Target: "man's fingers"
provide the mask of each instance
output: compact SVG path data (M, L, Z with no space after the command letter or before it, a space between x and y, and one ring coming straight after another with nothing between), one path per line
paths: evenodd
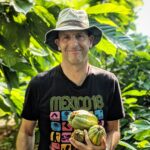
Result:
M106 149L106 137L104 135L101 139L100 144L101 142L100 148L103 149L101 150Z
M102 137L101 141L101 145L99 146L93 145L90 140L88 136L88 134L86 130L84 130L85 136L85 140L86 144L80 142L72 138L69 139L70 143L76 148L79 150L88 150L86 149L90 147L93 148L95 150L105 150L106 148L106 137Z
M77 148L76 140L75 140L72 138L69 139L69 140L72 145L76 148Z
M85 136L85 141L87 144L88 145L92 145L92 144L89 138L87 130L84 130Z
M84 149L85 145L82 143L72 138L69 139L70 142L75 148L80 149Z

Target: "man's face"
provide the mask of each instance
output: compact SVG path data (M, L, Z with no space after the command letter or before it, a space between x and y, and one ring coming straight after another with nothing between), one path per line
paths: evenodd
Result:
M92 46L93 40L93 36L88 36L88 34L84 31L61 31L60 33L59 31L58 39L56 39L56 43L60 49L62 53L62 57L64 62L69 63L73 65L84 63L86 61L87 61L88 56L88 51Z

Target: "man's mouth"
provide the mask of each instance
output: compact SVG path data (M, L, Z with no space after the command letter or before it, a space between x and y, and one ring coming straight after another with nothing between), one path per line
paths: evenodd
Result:
M77 52L81 52L80 51L79 49L69 49L66 51L75 53Z

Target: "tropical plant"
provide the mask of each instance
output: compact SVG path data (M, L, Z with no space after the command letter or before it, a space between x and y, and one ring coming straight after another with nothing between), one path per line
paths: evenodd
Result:
M149 114L150 110L149 106L150 102L149 95L150 97L150 66L149 62L150 58L150 46L148 38L144 36L135 34L136 27L133 21L137 18L135 8L143 3L141 0L134 1L130 0L125 1L125 0L76 0L27 0L22 1L20 0L1 0L0 7L0 118L9 120L14 117L16 125L14 128L17 129L20 121L20 116L23 104L25 89L30 79L38 73L49 69L57 65L61 59L61 54L51 51L49 47L44 44L44 34L50 29L54 28L59 12L64 8L71 7L77 9L84 9L89 15L90 23L98 26L102 30L103 34L101 42L89 52L89 59L91 64L104 68L113 72L116 74L120 82L126 115L126 117L121 120L122 124L121 128L122 134L122 138L117 149L143 149L148 150L150 147L150 136L149 127L150 121ZM5 145L6 149L13 149L12 140L8 140L9 146ZM132 34L128 34L131 32L132 30Z

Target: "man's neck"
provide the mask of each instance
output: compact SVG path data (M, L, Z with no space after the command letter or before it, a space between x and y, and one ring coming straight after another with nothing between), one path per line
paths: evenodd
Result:
M89 66L90 65L86 62L85 64L75 65L66 64L62 62L61 65L63 71L66 76L73 82L77 85L80 85L78 86L82 85L82 84L86 78L88 74Z

